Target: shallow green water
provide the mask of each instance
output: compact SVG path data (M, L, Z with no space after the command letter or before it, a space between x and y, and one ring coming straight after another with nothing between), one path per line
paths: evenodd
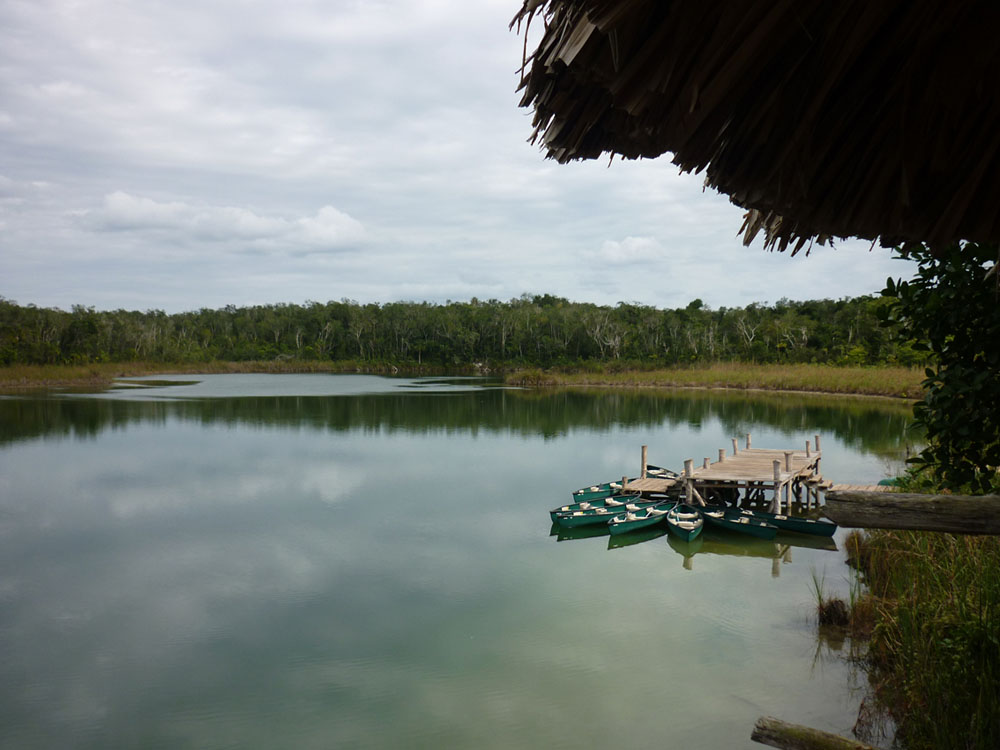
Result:
M714 456L733 436L753 432L754 447L797 447L821 433L824 475L842 482L874 482L899 467L908 409L888 402L684 391L591 393L506 390L477 379L387 379L374 377L225 375L130 384L106 393L0 398L0 748L646 747L759 747L748 740L755 718L764 714L848 734L861 698L842 654L817 641L812 612L812 575L825 576L827 590L847 590L842 552L714 536L689 549L660 536L609 549L609 537L565 538L552 534L547 512L578 486L637 472L640 445L650 445L650 462L677 468L686 457Z

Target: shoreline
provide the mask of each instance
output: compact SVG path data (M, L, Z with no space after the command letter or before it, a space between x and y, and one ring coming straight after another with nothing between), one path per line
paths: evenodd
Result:
M455 374L481 374L502 377L507 385L535 388L671 389L738 391L872 397L908 401L920 399L922 374L912 368L884 367L841 367L830 365L707 365L702 367L612 372L552 372L533 368L491 371L478 368L456 368L450 372L444 368L424 366L398 367L390 365L364 366L361 362L257 361L253 362L215 362L186 365L139 362L131 363L102 363L82 365L49 365L11 366L0 368L0 393L17 394L32 391L108 387L117 379L155 375L195 375L241 373L286 374L361 374L425 376Z

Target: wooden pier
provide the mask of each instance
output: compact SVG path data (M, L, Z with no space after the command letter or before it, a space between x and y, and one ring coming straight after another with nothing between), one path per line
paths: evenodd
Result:
M732 453L728 454L726 449L719 449L716 462L706 457L700 466L695 467L693 459L684 461L684 473L678 478L662 478L646 477L644 468L641 475L625 484L626 490L637 490L643 493L664 493L682 484L689 502L708 504L737 503L741 500L753 502L765 501L770 493L772 512L780 512L784 500L786 511L790 509L793 499L805 502L807 508L819 500L819 492L833 485L820 477L820 437L816 434L814 445L807 440L803 450L759 449L751 448L751 436L747 433L745 447L740 447L736 438L732 438ZM642 467L646 466L647 447L643 446Z

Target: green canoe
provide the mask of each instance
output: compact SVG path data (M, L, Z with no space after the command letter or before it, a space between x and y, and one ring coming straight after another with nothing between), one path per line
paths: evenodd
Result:
M742 509L742 513L751 515L755 518L771 524L782 530L818 536L831 537L836 531L838 527L833 523L810 518L792 516L784 514L775 514L763 511Z
M574 502L588 501L603 498L622 491L622 484L620 480L614 480L608 482L600 483L579 489L572 493ZM675 478L679 476L676 472L656 466L647 464L646 476L656 478ZM634 481L634 477L627 481Z
M558 513L555 520L561 527L568 528L593 524L606 523L614 516L625 511L635 512L660 505L660 501L652 501L648 502L631 502L624 505L606 506Z
M629 511L616 515L609 520L608 524L611 535L616 535L655 525L664 521L672 505L661 504L635 511Z
M760 519L754 517L751 513L719 506L709 506L701 510L705 521L714 526L719 528L764 539L773 539L777 533L778 527Z
M681 541L690 541L699 535L703 529L704 523L701 512L696 508L683 503L677 503L668 513L666 519L669 531Z
M605 497L569 504L550 510L550 518L553 522L558 520L558 516L582 510L589 510L599 508L616 508L623 510L626 504L639 501L642 493L636 492L623 493L617 492Z

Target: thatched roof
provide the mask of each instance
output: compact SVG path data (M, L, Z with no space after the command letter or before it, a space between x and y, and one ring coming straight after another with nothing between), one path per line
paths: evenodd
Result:
M534 107L534 134L550 157L562 162L616 154L628 158L655 157L669 151L682 171L706 172L706 182L749 210L743 231L747 243L762 228L769 248L797 250L814 239L854 236L891 243L912 239L940 245L957 240L1000 241L1000 3L963 1L795 0L528 0L513 21L522 27L542 18L546 29L537 49L525 57L522 106Z

